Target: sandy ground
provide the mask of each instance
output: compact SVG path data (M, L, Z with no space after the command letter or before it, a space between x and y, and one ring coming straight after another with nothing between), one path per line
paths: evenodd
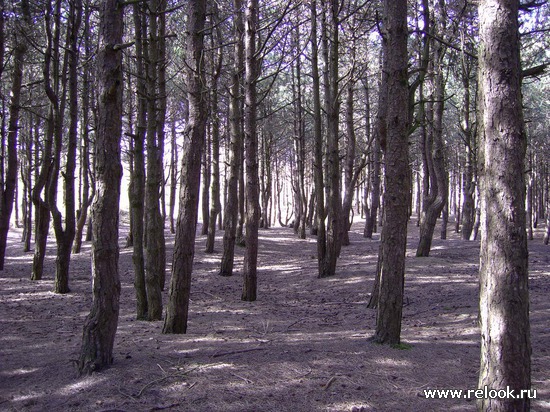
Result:
M80 347L83 322L91 303L89 244L71 261L71 294L59 295L52 293L55 264L55 246L50 242L45 281L30 282L31 253L23 254L18 230L12 232L4 271L0 273L0 411L356 411L475 411L475 401L462 399L426 399L423 390L431 388L475 389L479 364L479 331L477 325L477 281L479 242L464 242L451 232L447 241L435 240L430 258L414 258L419 229L410 224L406 276L406 287L402 339L412 347L402 350L369 343L375 324L375 311L366 308L373 281L379 241L363 239L361 220L352 226L351 245L343 249L335 278L316 279L315 239L298 240L288 227L260 231L259 284L258 299L254 304L240 301L242 249L238 249L236 275L227 279L217 275L220 258L221 238L217 238L217 252L209 256L203 253L205 238L198 237L190 310L190 321L187 335L161 335L162 322L136 321L131 249L121 249L120 268L122 287L120 320L115 345L115 363L111 368L88 377L78 378L75 366ZM533 411L550 410L550 248L543 245L541 227L530 245L530 270L533 388L537 390L537 400L533 402ZM167 235L169 263L174 238ZM126 234L121 230L121 245Z

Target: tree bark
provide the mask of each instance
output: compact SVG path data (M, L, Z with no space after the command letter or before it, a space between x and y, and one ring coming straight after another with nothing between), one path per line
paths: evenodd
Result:
M320 86L320 81L318 61L317 22L317 2L314 0L311 3L311 34L310 38L311 46L311 61L312 75L313 97L313 110L314 152L314 177L316 201L317 250L318 272L318 277L323 277L326 255L326 237L325 214L325 200L323 158L324 145L322 132Z
M218 49L216 54L215 69L212 80L211 111L212 124L211 129L211 135L212 151L211 160L212 164L211 189L211 205L205 251L207 253L213 253L214 249L216 229L216 222L218 215L221 211L220 192L220 125L218 88L218 84L221 73L223 61L223 53L220 44L223 39L219 27L216 31L217 44ZM219 19L217 6L215 12L216 19Z
M337 259L339 255L341 246L342 205L341 198L340 181L339 134L339 111L340 107L338 63L339 25L339 2L335 0L328 2L330 25L327 21L323 31L324 41L323 52L326 66L325 71L325 110L327 114L327 135L326 150L327 172L326 184L327 188L327 214L328 220L326 236L327 241L325 263L322 277L335 276Z
M148 305L145 275L144 226L145 202L145 165L144 146L146 135L147 111L147 87L145 83L144 43L146 38L146 22L140 5L134 4L133 11L135 37L136 61L137 120L135 134L132 138L134 143L133 170L131 177L131 194L130 205L132 217L132 231L133 245L132 260L134 268L134 285L136 296L136 318L140 320L148 319Z
M498 390L510 388L518 392L531 386L528 268L528 254L526 234L524 163L527 142L522 111L520 55L518 25L518 0L481 0L479 4L480 27L478 108L480 131L480 174L481 215L480 290L481 362L478 387ZM529 411L531 401L526 397L522 399L504 399L500 398L479 400L478 407L480 411Z
M90 194L90 177L91 171L90 158L90 131L91 127L90 110L90 99L89 95L93 89L90 79L90 68L88 63L83 69L82 90L82 137L80 149L82 188L82 200L79 214L77 218L76 227L75 239L72 252L76 254L80 253L82 241L83 232L88 216L88 210L92 202L96 192L92 189ZM91 9L87 1L84 7L84 45L85 53L84 58L86 62L90 61L92 53L92 48L90 40L90 21Z
M242 0L234 0L234 38L235 42L234 47L234 66L231 80L229 110L229 129L230 141L229 178L227 184L227 199L224 210L224 227L223 252L219 274L222 276L230 276L233 274L234 261L234 251L236 239L239 199L238 192L239 170L242 163L243 149L242 150L243 140L241 102L241 84L242 72L244 65L244 55L243 42L244 24L242 14Z
M187 146L182 158L182 182L180 190L179 210L177 223L169 298L163 329L163 333L186 333L187 327L190 289L194 255L200 186L201 160L204 144L206 125L206 82L203 64L204 32L206 9L206 0L189 0L187 7L188 26L187 49L187 80L189 107L189 120L185 128L184 135Z
M20 104L24 64L23 60L28 48L27 42L25 38L25 33L17 33L16 44L13 57L14 65L12 73L11 97L9 109L8 140L7 146L8 156L6 175L5 182L0 189L0 271L4 268L5 253L7 244L7 238L15 196L15 189L17 184L18 166L17 144L18 137ZM23 15L23 28L30 24L30 14L28 0L24 0L20 3Z
M159 86L160 82L159 67L164 64L161 60L161 48L159 32L159 16L162 11L161 4L162 0L149 0L149 21L147 45L144 49L144 54L146 63L147 115L146 145L147 155L145 190L145 218L146 222L145 277L148 306L148 320L160 320L162 316L162 292L165 276L164 231L164 227L159 203L160 195L160 188L163 183L162 170L162 155L159 142L160 137L158 132L159 123L164 120L159 118L160 93Z
M245 85L244 89L245 99L244 115L245 119L244 129L245 133L246 173L246 228L245 237L246 247L244 259L243 274L244 281L241 299L245 301L255 301L257 293L257 269L258 247L258 233L260 212L259 201L258 152L257 119L257 97L256 82L259 75L260 63L256 54L256 32L258 28L258 0L248 0L245 12Z
M387 73L387 96L391 96L392 101L387 108L387 141L381 146L385 147L385 165L384 221L381 238L379 264L380 278L379 298L377 307L376 328L374 339L377 343L398 344L400 339L404 285L405 257L408 215L410 200L410 173L408 163L408 107L407 44L407 0L385 0L384 5L384 24L386 28L383 39L384 55L384 69Z
M69 273L71 252L76 230L75 201L75 177L78 134L78 65L79 61L78 42L78 35L82 18L82 1L75 1L70 4L69 13L69 26L67 34L67 48L69 103L69 127L67 143L65 172L61 172L61 154L63 150L63 128L62 128L64 104L65 98L61 97L62 103L56 109L54 145L54 172L51 179L58 180L58 174L63 175L64 199L65 212L63 217L57 205L57 194L52 193L57 190L57 184L50 184L49 205L52 217L57 244L55 287L55 293L69 293Z
M95 148L97 193L92 212L94 222L93 229L92 255L93 295L92 307L84 325L82 346L78 366L80 374L90 374L112 364L114 341L118 322L119 310L120 284L118 266L119 251L118 240L119 206L122 169L120 154L120 144L122 128L122 51L115 46L122 43L123 25L123 9L117 0L106 0L101 4L100 15L98 67L99 117Z

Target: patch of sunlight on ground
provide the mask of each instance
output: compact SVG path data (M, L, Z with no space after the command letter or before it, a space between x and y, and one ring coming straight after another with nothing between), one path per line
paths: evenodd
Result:
M0 372L0 376L9 376L7 377L13 376L29 374L35 372L39 370L39 368L18 368L20 369L16 369L5 371Z
M13 298L8 301L13 302L17 302L22 301L33 300L43 298L49 298L57 296L58 297L71 297L71 295L66 294L62 295L53 293L55 292L49 291L44 291L42 292L29 292L19 293L17 298ZM75 297L74 295L73 298Z
M401 360L394 358L377 358L375 359L371 359L371 362L378 363L376 364L394 367L399 366L408 367L412 367L410 361L406 360Z
M327 412L352 411L356 410L361 411L375 411L374 407L366 403L357 404L352 402L340 402L327 407L326 410Z
M75 383L67 385L59 389L58 393L62 395L69 395L91 388L95 385L107 379L106 377L91 376L83 379Z
M5 258L6 262L13 261L19 261L31 263L33 260L34 255L32 255L28 254L30 255L16 256L6 256Z

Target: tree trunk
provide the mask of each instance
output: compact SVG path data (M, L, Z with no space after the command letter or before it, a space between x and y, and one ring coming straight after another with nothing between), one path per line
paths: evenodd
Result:
M75 239L72 252L76 254L80 253L82 241L83 232L88 216L88 210L92 202L95 195L95 190L90 191L90 181L91 167L89 158L90 156L90 137L89 133L91 128L90 109L90 99L89 94L93 92L90 79L90 68L88 63L83 69L83 73L82 86L83 90L82 95L82 137L80 150L82 186L82 201L80 207L80 211L77 219L76 228ZM90 40L90 21L91 9L86 1L84 12L84 42L85 54L84 58L86 62L90 61L92 53L92 48Z
M218 83L221 72L223 61L223 57L222 48L219 46L222 42L221 32L219 28L216 30L217 50L215 71L213 75L212 82L211 113L212 122L211 131L212 155L211 160L212 164L211 189L211 209L209 215L209 220L205 252L210 253L214 253L214 248L216 229L216 222L218 215L221 211L220 192L220 125L218 89ZM217 6L215 9L215 15L217 21L219 19Z
M339 255L341 246L342 204L341 199L340 181L339 136L339 113L340 103L339 94L338 55L339 33L339 1L332 0L328 3L330 24L324 24L324 41L323 52L326 66L325 71L325 108L327 115L327 137L326 150L327 172L326 186L328 191L327 198L327 215L328 219L327 230L327 240L325 266L322 277L335 276L337 259Z
M430 253L436 222L447 201L448 191L448 176L445 166L443 135L443 117L445 92L444 87L444 75L442 67L444 54L443 45L434 42L432 58L428 67L432 69L427 78L431 81L433 93L428 104L427 117L427 131L423 143L424 166L426 183L424 187L424 198L420 229L420 238L416 253L416 257L427 257ZM433 31L438 36L438 25L443 23L443 11L440 3L435 10L435 21Z
M318 65L317 23L317 12L316 1L312 0L311 5L311 34L310 38L311 46L311 56L312 78L313 94L314 148L314 175L316 202L317 249L318 273L318 277L323 277L326 257L326 238L324 188L324 181L323 158L324 145L322 131L321 109L320 88L320 79Z
M487 387L493 390L513 389L517 393L531 387L528 267L528 254L526 234L524 163L526 149L526 139L522 109L518 23L518 2L510 0L481 0L479 4L480 28L479 67L479 90L478 107L480 131L480 183L481 205L480 294L481 361L479 377L479 389ZM480 411L529 411L531 401L526 397L522 399L499 398L479 400L478 407Z
M170 184L169 207L170 232L175 235L175 223L174 218L176 197L177 183L178 151L177 144L176 123L175 114L171 125L171 152L170 175Z
M211 167L211 129L206 134L206 140L205 149L203 153L202 172L202 176L201 180L202 186L201 196L202 218L201 236L207 236L210 218L209 216L210 212L210 197ZM209 124L206 129L210 129Z
M144 224L145 202L145 164L144 147L147 125L147 88L145 80L144 44L146 37L146 26L145 15L140 6L134 3L133 12L135 36L136 60L137 121L135 134L132 138L134 142L133 171L131 178L132 197L130 203L130 211L132 215L132 226L133 247L132 258L134 269L134 285L136 296L136 318L140 320L148 319L148 306L146 282L145 277Z
M63 177L64 197L65 212L63 217L57 206L57 194L52 192L57 190L57 184L50 183L49 205L52 216L57 245L55 288L55 293L69 293L69 273L71 252L76 230L75 205L75 177L78 134L78 64L79 60L78 45L78 35L81 23L82 13L82 1L75 1L70 4L69 13L69 25L67 35L69 98L69 129L67 143L65 171L60 173L61 165L61 154L63 150L63 115L65 96L62 97L60 107L56 108L54 147L54 172L51 178L57 180L59 172Z
M122 43L123 25L123 8L117 0L106 0L101 5L100 18L98 66L99 118L95 149L97 189L97 194L92 211L94 223L93 230L92 254L93 298L91 311L87 317L84 325L82 346L78 366L80 374L90 374L112 364L114 340L118 322L120 289L118 266L119 251L118 238L120 189L122 173L120 153L120 145L122 126L122 51L115 46Z
M161 0L150 0L148 8L150 12L149 21L147 46L144 50L147 71L147 128L146 137L147 157L145 191L145 218L146 222L145 277L148 306L148 320L160 320L162 316L162 291L165 275L164 232L164 228L159 204L160 194L160 187L163 183L162 170L162 156L159 141L158 126L160 121L159 114L160 95L159 88L160 81L159 68L163 63L160 59L161 55L158 23L161 7Z
M244 125L245 137L246 169L246 232L245 237L246 249L244 258L243 275L244 281L241 299L245 301L255 301L257 292L257 266L258 244L258 232L260 212L259 201L258 153L257 118L257 98L256 81L259 75L260 63L256 54L256 34L258 23L258 0L248 0L245 11L245 34L244 38L245 50L245 77L244 90L245 98L244 115L245 121Z
M462 179L462 193L463 197L462 216L462 240L470 240L474 226L475 214L475 203L474 196L476 188L476 183L474 179L475 161L474 153L475 145L470 117L470 80L472 64L466 54L462 52L461 59L461 72L463 88L463 97L461 115L461 130L465 144L466 156L466 163Z
M379 297L377 306L376 329L374 339L377 343L398 344L400 339L404 284L405 258L408 213L410 201L410 172L408 166L408 119L407 42L407 0L385 0L384 5L384 27L386 27L383 40L384 54L384 69L387 73L387 96L391 96L392 102L387 108L387 141L381 146L385 148L385 165L384 222L381 237L381 259L379 263L380 279Z
M234 38L235 42L234 47L234 66L231 80L229 110L229 129L230 141L229 178L227 184L227 199L224 210L224 227L223 252L219 274L222 276L230 276L233 274L234 260L234 251L236 240L237 223L239 207L238 185L239 177L239 170L242 163L242 152L243 138L241 104L241 88L240 86L242 70L244 66L244 55L243 42L244 24L242 14L242 0L234 0Z
M0 271L4 268L5 253L7 244L7 238L15 195L15 190L17 183L18 168L17 149L18 145L17 141L18 137L20 104L24 64L23 60L28 48L25 37L25 33L17 33L16 44L13 56L14 65L12 73L11 97L9 109L8 142L7 146L8 158L5 182L0 189ZM30 25L30 14L28 1L24 0L21 4L25 25Z
M163 329L163 333L185 333L187 329L189 298L194 255L200 186L201 160L206 128L206 101L204 97L206 93L206 81L202 58L204 46L204 31L206 11L206 0L189 0L187 7L188 29L187 46L187 82L189 106L189 120L185 128L184 136L187 146L182 158L182 182L180 190L180 200L175 242L169 298Z

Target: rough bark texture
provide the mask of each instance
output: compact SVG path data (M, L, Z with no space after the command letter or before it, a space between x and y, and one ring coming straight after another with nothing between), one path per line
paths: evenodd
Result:
M387 92L393 102L387 106L387 139L385 143L385 166L384 222L381 237L380 256L379 260L380 282L376 328L374 339L378 343L399 344L400 338L404 285L405 255L408 214L410 199L410 182L408 162L408 97L407 74L407 0L385 0L384 5L384 23L386 30L383 42L385 59L384 68L388 74Z
M260 63L256 54L256 34L258 22L258 0L248 0L245 12L245 124L246 174L246 231L245 235L246 249L244 257L243 276L244 280L241 299L247 301L255 301L257 289L258 232L260 212L259 199L258 154L257 118L257 98L256 83Z
M197 223L202 151L204 144L206 125L206 84L203 66L204 31L206 8L206 0L189 0L188 5L187 65L188 75L187 81L189 105L189 120L185 129L185 141L187 147L182 156L182 182L180 190L180 199L175 241L169 297L163 329L163 333L185 333L187 329L188 311Z
M529 316L528 257L526 233L524 164L526 149L526 138L522 111L518 24L518 2L513 0L482 0L479 5L480 29L479 70L480 170L481 216L480 283L481 363L478 386L497 390L510 388L518 392L524 389L530 389L530 357L531 353ZM529 399L484 399L479 401L478 408L483 411L527 411L531 408Z
M120 190L122 171L120 152L120 146L122 123L122 50L117 50L116 45L122 43L123 23L123 9L117 0L106 0L101 4L100 19L98 66L99 118L95 149L97 190L97 195L92 212L94 222L92 248L93 301L91 310L84 324L82 347L78 367L81 374L90 374L112 364L114 340L118 322L120 289L118 266L119 251L118 236Z
M337 259L340 253L341 243L342 208L340 184L340 177L339 138L339 118L340 100L338 90L339 77L338 66L339 21L338 17L339 9L339 1L332 0L328 3L330 24L325 24L324 36L325 36L323 51L326 65L325 76L325 108L327 115L327 134L326 153L327 175L325 183L327 187L327 214L328 218L326 256L322 278L335 275Z
M145 191L145 217L146 223L145 276L148 307L148 320L160 320L162 316L162 291L165 274L164 230L159 201L160 197L160 187L163 183L162 170L162 156L159 141L158 128L160 111L159 106L160 101L159 86L159 68L162 63L161 58L158 24L159 13L161 1L156 0L149 0L149 34L145 51L147 74L147 126L146 141L147 157Z

